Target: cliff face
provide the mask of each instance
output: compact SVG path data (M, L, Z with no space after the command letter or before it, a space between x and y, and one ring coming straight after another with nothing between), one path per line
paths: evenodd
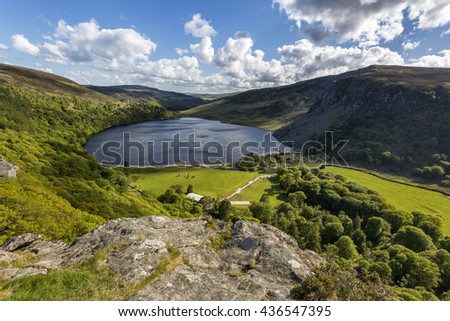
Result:
M238 221L230 228L224 222L199 219L191 220L152 216L135 219L119 219L108 222L91 232L80 237L70 245L59 242L45 242L35 235L24 235L8 240L0 251L0 279L6 280L26 275L45 274L73 267L89 260L102 253L102 262L108 269L117 273L117 277L127 282L144 284L130 299L135 300L287 300L291 289L296 282L300 282L312 273L310 268L325 261L313 251L301 251L293 238L273 227L246 221ZM32 264L18 268L13 268L13 263L25 255ZM34 258L30 261L30 255Z

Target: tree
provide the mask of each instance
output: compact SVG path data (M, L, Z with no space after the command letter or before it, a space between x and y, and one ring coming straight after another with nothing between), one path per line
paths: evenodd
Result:
M183 189L181 185L177 184L170 186L170 188L176 193L182 195L183 193Z
M338 249L338 253L337 254L341 257L348 260L353 260L357 258L358 256L358 252L355 245L350 237L346 235L339 237L339 240L334 244L336 245Z
M173 189L167 189L165 193L162 195L158 197L158 201L160 201L161 203L172 204L182 203L182 198L180 194L176 193Z
M186 194L189 194L194 192L194 189L192 184L189 184L186 191Z
M394 297L390 290L381 280L378 275L370 274L359 274L354 269L347 265L340 262L331 261L327 264L319 266L313 269L313 274L306 279L303 283L295 286L291 291L291 295L294 300L311 301L377 301L392 300Z
M391 280L392 274L392 270L389 265L385 262L375 262L369 266L369 270L370 272L377 273L381 279L387 281L387 282Z
M227 199L223 199L219 204L217 213L216 217L221 220L228 220L232 210L232 206L230 201Z
M321 238L319 226L318 227L317 223L311 226L306 235L305 242L305 248L316 252L320 252L321 250Z
M441 249L441 250L427 252L427 257L439 267L440 277L440 282L438 290L441 293L450 290L450 253L445 250Z
M450 237L448 236L446 236L442 238L439 243L440 248L444 249L448 252L450 253Z
M216 202L214 199L208 196L204 196L200 201L200 205L202 206L203 214L206 214L213 210Z
M439 267L428 259L419 255L406 247L397 244L388 248L389 256L390 256L389 265L392 270L392 278L395 283L404 286L414 288L418 286L422 286L431 291L439 285L440 279Z
M438 242L439 240L442 236L442 232L440 227L429 221L426 221L419 224L418 227L422 230L428 235L432 238L433 242Z
M260 201L260 202L264 203L268 203L269 201L269 194L267 193L265 193L261 196Z
M407 225L412 225L413 217L412 213L399 211L391 210L385 210L387 211L383 211L382 215L385 220L391 225L392 231L394 233L396 233L402 226Z
M364 232L360 229L356 229L352 236L352 239L355 245L356 245L359 252L359 253L363 254L365 252L366 248L366 236Z
M405 226L400 228L398 232L393 236L392 242L402 245L416 252L419 252L427 250L435 249L433 242L430 236L429 236L422 230L416 227L412 226Z
M305 193L301 191L296 191L298 192L290 193L288 197L289 203L296 207L301 207L301 206L305 201L307 199Z
M353 226L353 222L351 218L344 214L339 214L339 219L341 222L344 228L344 234L348 235L352 235L353 231L354 231Z
M269 204L265 203L258 202L254 202L250 205L249 209L252 213L254 217L258 219L261 223L271 224L274 214L274 210Z
M365 229L366 231L366 235L368 240L375 244L377 244L384 239L389 237L390 235L390 228L391 230L390 224L380 217L371 217L368 221Z
M339 222L332 222L324 224L324 228L321 233L322 243L323 244L330 244L335 243L344 232L344 229L341 222L337 221Z

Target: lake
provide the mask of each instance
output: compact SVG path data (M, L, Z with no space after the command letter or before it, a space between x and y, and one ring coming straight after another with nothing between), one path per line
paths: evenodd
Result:
M95 156L99 163L106 165L155 166L169 166L178 165L195 166L228 164L236 162L245 155L250 153L265 154L288 151L289 148L279 143L272 135L270 131L252 127L227 124L221 122L196 118L184 117L176 119L139 122L124 126L112 127L94 135L90 138L85 147L87 151Z

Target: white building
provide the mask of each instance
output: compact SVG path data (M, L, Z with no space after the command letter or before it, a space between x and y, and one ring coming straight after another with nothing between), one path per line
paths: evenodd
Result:
M198 202L201 201L201 200L204 196L197 194L193 193L189 193L188 195L187 193L187 198L189 198L190 199Z

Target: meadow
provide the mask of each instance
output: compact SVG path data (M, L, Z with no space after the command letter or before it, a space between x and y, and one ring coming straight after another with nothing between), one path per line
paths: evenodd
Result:
M345 177L350 181L353 181L365 187L373 190L377 192L385 198L387 202L391 204L400 210L407 211L420 211L426 213L440 215L443 219L443 230L446 235L450 235L450 199L446 196L440 193L413 186L403 184L385 180L376 176L352 169L335 167L328 167L324 170L335 174L339 174Z
M215 198L224 198L230 195L256 177L262 175L256 172L248 172L207 168L179 167L169 167L158 169L154 168L136 169L130 169L128 175L131 185L138 189L152 194L158 196L162 194L173 185L180 185L185 192L188 186L192 184L194 193Z
M278 183L275 182L273 178L264 178L257 181L236 195L231 198L230 201L243 201L258 202L263 194L267 193L269 197L269 204L274 207L280 205L283 201L280 191L278 187Z

